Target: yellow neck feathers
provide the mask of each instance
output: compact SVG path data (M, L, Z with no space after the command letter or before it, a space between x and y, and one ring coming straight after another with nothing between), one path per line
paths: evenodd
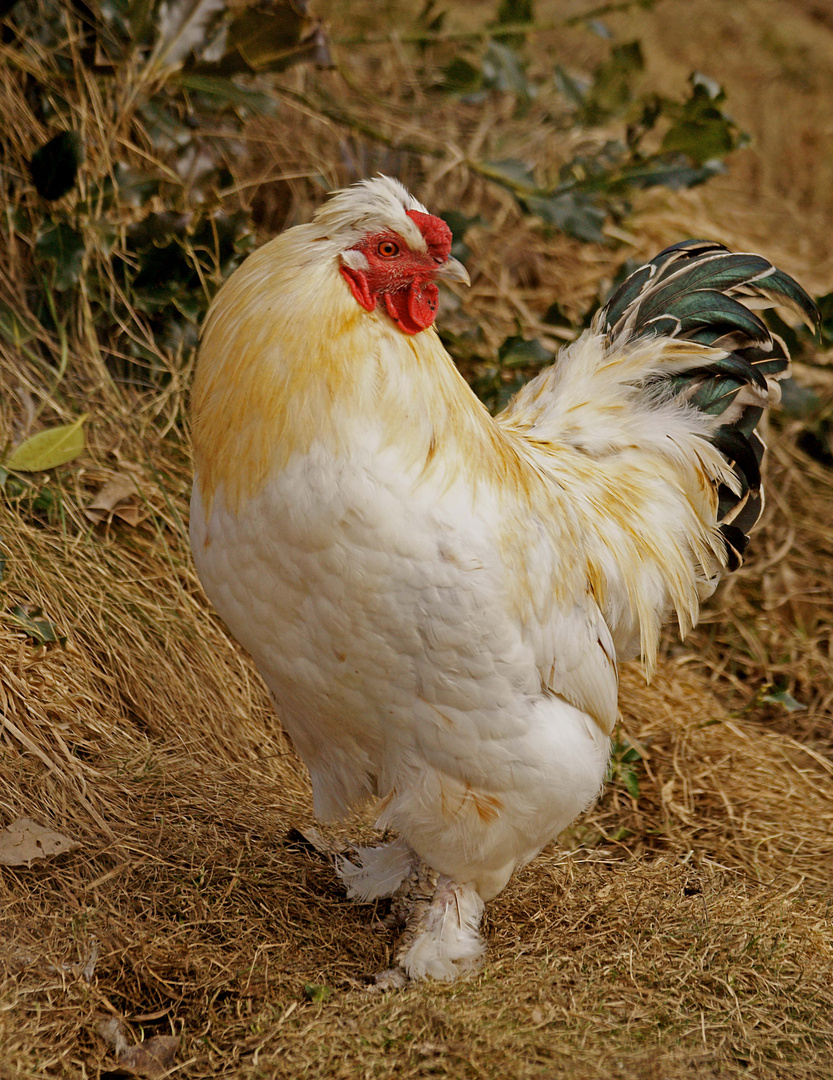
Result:
M338 270L338 254L331 241L316 239L305 225L278 237L251 256L218 293L206 323L192 396L192 431L200 491L207 509L221 488L226 506L236 513L294 454L307 452L315 442L329 446L333 452L350 453L345 437L363 426L381 431L383 441L401 449L407 463L419 468L465 469L473 478L500 471L499 484L520 470L516 454L462 379L432 328L413 337L403 334L381 310L366 312L356 303Z

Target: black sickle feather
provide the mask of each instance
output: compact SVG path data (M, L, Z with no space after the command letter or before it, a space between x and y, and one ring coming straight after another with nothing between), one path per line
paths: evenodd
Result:
M691 239L671 246L633 273L617 290L597 316L595 324L606 336L609 347L623 347L641 338L663 336L691 343L691 363L681 372L677 363L672 374L651 376L649 384L666 390L657 399L677 398L713 419L710 439L736 473L738 492L723 484L718 485L718 521L725 543L729 569L739 567L751 531L763 508L760 466L765 444L755 430L777 381L787 375L790 361L785 345L751 308L783 306L811 325L816 325L820 316L815 304L799 284L760 255L730 252L718 243Z

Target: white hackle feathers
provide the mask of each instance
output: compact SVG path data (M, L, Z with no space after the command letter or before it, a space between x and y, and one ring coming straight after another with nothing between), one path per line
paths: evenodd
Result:
M399 233L413 250L426 251L426 242L413 220L407 216L407 210L427 213L426 208L408 192L400 181L381 175L375 178L364 180L333 195L314 215L313 226L321 235L329 239L337 239L344 248L349 248L366 234L387 230Z

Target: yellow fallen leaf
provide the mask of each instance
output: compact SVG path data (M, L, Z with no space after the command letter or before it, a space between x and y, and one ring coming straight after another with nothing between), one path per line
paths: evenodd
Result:
M47 470L68 462L79 456L85 448L85 438L83 426L89 414L84 414L73 423L41 431L30 437L14 449L5 463L5 469L21 472L35 472Z

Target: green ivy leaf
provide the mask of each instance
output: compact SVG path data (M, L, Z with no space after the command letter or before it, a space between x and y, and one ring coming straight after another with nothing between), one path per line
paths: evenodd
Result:
M633 799L638 799L640 794L639 781L638 777L635 771L629 768L620 770L620 776L624 786Z
M798 701L785 689L777 689L773 687L763 694L760 699L762 702L781 705L788 712L802 711L807 707Z
M175 292L171 297L171 301L178 311L189 321L196 324L200 323L205 310L205 303L203 298L192 292Z
M331 988L322 984L318 984L306 983L304 987L304 995L307 1000L317 1003L322 1003L328 1000L332 994Z
M820 410L821 402L821 397L812 389L799 384L791 377L778 382L781 393L780 409L789 416L801 419L808 419Z
M53 201L68 193L75 185L79 169L84 160L84 149L80 135L73 131L63 131L53 137L35 152L30 161L30 170L35 187L39 195L46 200Z
M684 153L698 165L721 158L741 144L745 138L733 122L720 109L726 97L721 87L712 80L695 73L691 78L692 92L679 111L678 119L666 133L662 141L661 150L666 153Z
M210 30L225 6L223 0L170 0L166 4L160 5L156 13L158 37L151 59L161 67L175 67L188 57L204 48L209 38Z
M633 81L644 70L644 58L638 40L613 46L609 57L597 67L590 81L575 78L558 64L554 71L556 87L578 111L580 119L587 125L597 125L612 116L620 114L630 105L634 98Z
M572 76L560 65L556 65L554 71L554 78L557 90L575 107L580 110L584 110L588 88L586 80L577 79Z
M534 18L533 0L501 0L496 17L496 21L498 25L516 24L532 22Z
M699 166L692 164L690 157L682 153L668 155L657 155L645 162L624 169L610 182L609 190L626 192L628 188L645 189L654 186L663 185L673 190L689 189L705 182L714 176L726 172L725 167L721 161L713 159Z
M554 354L537 339L527 340L519 336L513 336L504 340L498 351L498 358L503 367L508 368L535 367L541 367L551 362Z
M585 108L588 112L588 122L595 123L621 112L629 105L633 98L632 80L644 69L644 61L641 48L638 40L614 46L608 59L597 68Z
M24 630L27 635L40 645L56 643L64 646L68 638L57 631L53 622L44 616L41 608L37 608L30 612L24 606L16 605L10 612L11 619Z
M73 423L41 431L30 437L14 449L4 464L7 470L22 472L37 472L51 469L74 459L85 450L85 438L83 426L89 414L84 414Z
M529 166L517 159L506 159L498 161L485 163L485 168L489 170L490 177L499 183L503 183L513 191L519 188L531 191L536 187L533 173Z
M473 64L462 57L456 57L442 68L443 81L442 89L450 93L469 93L481 87L481 71Z
M528 24L534 22L534 7L533 0L501 0L497 13L496 22L497 27L515 24ZM525 44L525 38L522 33L496 32L494 37L499 41L514 48L522 48Z
M478 216L471 217L458 210L443 210L439 215L446 223L452 231L452 240L451 255L465 264L471 253L470 249L464 240L467 230L474 225L483 225L483 219Z
M51 284L58 291L65 291L77 283L81 275L85 250L85 242L82 234L65 223L50 224L38 235L35 245L35 255L41 261L52 264Z
M131 0L127 8L127 17L130 29L131 35L136 42L144 41L152 25L153 12L154 6L153 0Z
M221 107L241 107L260 115L273 115L277 110L277 101L274 96L240 86L231 79L217 75L185 74L179 81L184 88L206 96L212 103Z
M563 192L558 194L546 195L532 195L524 198L523 203L528 211L568 235L585 241L597 243L607 243L606 238L602 231L607 215L604 209L596 205L591 196L580 192Z
M11 306L0 300L0 335L11 345L17 348L32 340L36 335L35 330L22 321L20 313Z
M672 153L684 153L701 165L713 159L722 157L734 148L734 140L723 116L715 110L712 115L701 115L695 119L683 119L667 131L662 142L662 151Z
M225 76L282 71L298 62L311 61L322 67L332 67L327 35L321 25L311 20L306 11L306 6L289 0L273 0L269 5L247 5L238 11L228 26L225 52L219 60L197 62L191 69L194 74Z
M115 226L105 219L100 219L89 222L89 226L96 239L96 244L97 250L107 257L111 255L119 238L119 231Z
M143 171L127 166L122 163L117 163L114 172L118 196L120 200L133 206L140 207L144 206L155 196L159 193L160 185L159 177Z
M569 317L564 309L558 301L555 301L549 305L541 320L549 325L571 328L574 328L574 320Z
M492 40L481 63L484 87L506 93L512 93L528 101L533 95L533 89L527 79L522 61L515 51L504 44Z

